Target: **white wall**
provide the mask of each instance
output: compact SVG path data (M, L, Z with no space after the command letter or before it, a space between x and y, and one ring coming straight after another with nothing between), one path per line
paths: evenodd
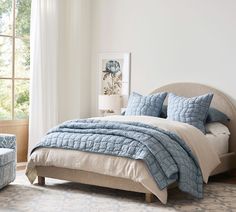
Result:
M90 113L90 83L91 79L90 54L90 34L91 36L90 27L91 7L90 0L70 0L63 3L61 21L62 32L60 36L61 42L60 64L59 85L59 120L60 122L71 119L89 117Z
M97 109L97 87L98 53L105 52L131 52L132 61L131 64L131 90L146 94L155 88L166 84L181 81L196 82L206 84L226 92L235 102L236 98L236 0L124 0L92 0L92 23L91 27L92 31L91 72L92 87L91 94L92 115L96 115Z

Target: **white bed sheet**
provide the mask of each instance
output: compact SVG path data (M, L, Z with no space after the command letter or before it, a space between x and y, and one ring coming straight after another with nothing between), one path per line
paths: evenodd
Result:
M229 145L229 135L227 134L220 134L216 135L209 133L210 134L206 134L206 135L208 142L212 148L213 149L217 152L218 155L220 155L228 153Z

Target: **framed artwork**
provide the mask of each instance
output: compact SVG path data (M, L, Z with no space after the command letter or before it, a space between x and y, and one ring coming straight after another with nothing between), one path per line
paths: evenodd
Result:
M122 102L123 107L126 107L128 99L130 92L130 53L101 53L103 54L99 54L99 94L108 95L121 95L123 104Z

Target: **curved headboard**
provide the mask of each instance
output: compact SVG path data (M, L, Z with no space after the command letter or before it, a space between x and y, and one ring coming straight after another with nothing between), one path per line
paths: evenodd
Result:
M211 107L213 107L221 111L227 115L230 119L230 121L227 126L229 129L231 133L229 143L229 152L235 152L236 154L236 109L232 102L230 100L225 94L218 90L214 88L205 85L194 83L172 83L174 84L169 84L162 87L156 89L152 92L151 93L163 92L163 91L167 92L171 92L181 96L192 97L212 92L214 95L211 105Z

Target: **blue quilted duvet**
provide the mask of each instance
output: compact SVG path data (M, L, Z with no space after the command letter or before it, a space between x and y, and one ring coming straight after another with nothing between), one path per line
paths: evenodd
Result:
M81 119L76 120L68 121L50 130L40 143L38 143L32 152L36 149L41 147L46 148L56 148L69 149L90 152L125 157L133 159L139 159L145 162L152 176L160 189L163 189L177 180L178 186L181 190L199 198L203 198L203 178L197 161L189 148L182 139L179 138L176 134L145 124L134 122L121 122L105 121L89 119Z

